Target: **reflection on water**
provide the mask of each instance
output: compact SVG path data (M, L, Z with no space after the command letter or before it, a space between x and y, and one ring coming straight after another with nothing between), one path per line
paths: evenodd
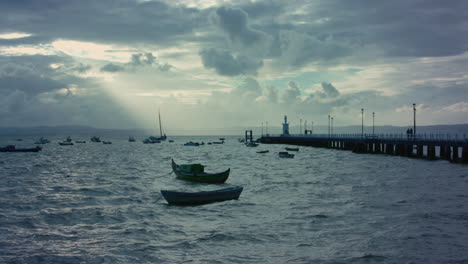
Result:
M224 145L206 145L198 147L182 146L187 141L217 141L217 137L175 137L176 142L146 145L139 142L129 143L126 138L112 138L112 146L89 142L72 146L59 146L56 139L39 153L0 153L0 263L180 263L184 261L198 263L426 263L468 262L468 174L465 166L441 161L428 161L396 157L372 155L358 155L345 151L301 147L294 159L280 159L276 153L284 150L284 145L262 145L257 148L248 148L237 142L235 137L227 138ZM171 172L171 157L178 163L195 162L206 164L206 171L216 172L231 168L231 174L225 185L241 185L245 188L239 200L189 207L169 206L161 197L159 189L204 190L220 188L226 186L193 183L177 180ZM257 155L259 149L271 152ZM21 144L28 144L26 138Z

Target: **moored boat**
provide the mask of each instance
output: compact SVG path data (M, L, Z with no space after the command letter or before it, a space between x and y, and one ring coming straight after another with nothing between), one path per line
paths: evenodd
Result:
M224 183L229 176L230 168L223 172L217 173L206 173L204 170L204 166L200 164L190 164L178 165L172 159L172 168L177 178L190 181L209 183Z
M132 136L131 135L128 139L129 142L135 142L136 141L134 137Z
M299 148L286 147L285 149L288 151L299 151Z
M8 145L5 147L0 147L0 152L38 152L42 150L42 148L38 146L37 146L33 148L16 148L16 146L14 145Z
M73 142L65 141L57 143L62 146L67 146L74 145Z
M112 142L110 141L102 141L103 144L112 144Z
M91 137L90 141L91 139L91 142L101 142L100 138L96 136L92 136L94 137Z
M257 151L256 153L262 154L267 153L270 151L268 150L263 150L261 151Z
M84 140L75 140L75 143L86 143L86 141Z
M145 144L150 144L161 143L161 141L153 138L154 137L150 137L143 140L144 145Z
M190 142L184 143L184 146L197 146L204 145L204 144L202 141L203 144L196 142L188 141Z
M169 204L178 205L194 205L205 204L209 203L229 200L238 199L240 195L244 188L240 186L231 187L212 191L188 192L177 191L165 190L161 190L161 193L166 200Z
M287 152L280 152L278 153L280 158L294 158L294 154L291 154Z

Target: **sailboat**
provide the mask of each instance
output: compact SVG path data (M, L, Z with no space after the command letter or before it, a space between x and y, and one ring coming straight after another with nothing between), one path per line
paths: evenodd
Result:
M158 111L159 123L160 133L160 137L158 137L150 136L149 139L153 141L158 140L163 141L167 139L167 137L165 133L163 134L161 122L161 118L160 111Z

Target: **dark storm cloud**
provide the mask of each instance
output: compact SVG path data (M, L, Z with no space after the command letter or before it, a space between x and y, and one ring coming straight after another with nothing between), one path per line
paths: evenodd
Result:
M20 112L25 108L31 107L35 104L39 104L39 96L46 94L53 94L62 89L68 89L71 85L80 86L90 86L95 83L92 79L82 78L74 75L74 73L82 73L89 70L89 66L73 61L70 57L52 56L34 55L32 56L0 56L0 102L2 115L6 115ZM55 68L50 67L51 64L63 65ZM63 98L54 98L58 100Z
M174 7L161 2L151 1L142 2L127 0L115 1L111 0L93 1L95 0L69 1L47 0L41 1L27 0L19 1L0 1L0 24L2 28L7 29L11 32L25 32L33 34L39 38L52 39L69 39L85 41L120 43L132 43L136 42L155 43L167 43L177 40L180 36L187 35L186 37L191 38L192 31L196 26L208 22L200 14L199 10L180 6Z
M50 68L50 63L60 63L64 61L64 59L57 56L44 56L36 55L34 56L0 56L0 91L8 94L13 91L21 91L27 94L36 95L41 93L66 87L66 84L59 80L52 78L52 76L58 76L54 69Z
M445 1L425 1L421 0L411 1L402 0L388 1L378 1L364 0L354 1L332 0L313 3L304 10L306 14L298 19L308 17L321 22L303 25L302 29L312 35L324 37L330 37L360 47L370 46L374 45L388 56L443 56L459 54L468 51L468 28L466 24L468 20L464 10L468 10L468 2L463 0Z
M213 19L215 24L223 30L228 36L231 41L236 42L236 41L246 46L251 45L261 40L265 37L264 33L253 29L249 27L248 22L248 17L246 12L238 8L221 7L216 10L215 15Z
M255 59L240 55L238 56L234 56L229 52L225 50L209 49L205 49L199 52L202 59L203 64L205 68L210 68L215 69L218 74L228 76L234 76L244 74L250 74L255 75L260 67L263 66L263 62Z

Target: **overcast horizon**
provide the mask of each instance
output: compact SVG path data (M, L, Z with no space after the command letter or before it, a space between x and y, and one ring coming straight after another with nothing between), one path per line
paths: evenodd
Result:
M413 103L417 103L417 125L468 124L468 22L466 1L338 1L183 1L111 0L93 1L23 0L25 1L0 1L0 127L80 125L117 129L158 127L157 118L160 109L165 130L172 131L187 128L203 131L223 127L259 126L263 123L279 126L286 114L293 125L298 125L301 120L326 127L329 115L333 116L335 126L361 125L361 108L367 125L372 124L372 112L375 112L376 125L408 126L413 124Z

